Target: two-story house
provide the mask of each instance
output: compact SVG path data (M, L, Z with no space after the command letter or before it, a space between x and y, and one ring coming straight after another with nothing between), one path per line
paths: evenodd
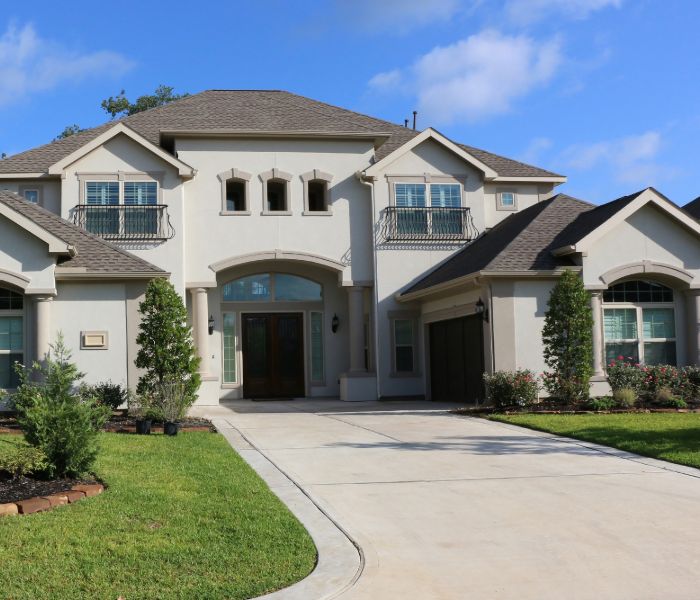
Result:
M540 334L549 291L563 269L579 270L592 293L596 381L602 384L606 359L621 353L648 362L697 363L699 349L700 225L652 188L598 207L554 192L564 176L452 141L433 129L418 131L282 91L235 91L211 90L0 160L0 204L0 388L14 386L11 363L43 357L60 330L89 381L111 380L134 386L138 305L149 279L168 276L187 304L203 377L199 403L213 404L224 398L339 397L348 400L425 396L433 399L471 401L482 397L482 373L496 369L543 368Z

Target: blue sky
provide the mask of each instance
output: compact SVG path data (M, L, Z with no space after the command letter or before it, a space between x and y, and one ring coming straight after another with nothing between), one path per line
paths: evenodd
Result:
M419 128L431 125L453 139L542 166L570 176L560 190L599 203L653 184L680 205L700 195L697 173L700 160L700 38L697 34L700 4L692 0L348 0L151 2L123 0L108 11L93 1L35 2L14 4L0 16L0 150L11 154L49 141L67 125L93 126L107 119L99 102L124 88L130 98L151 91L161 82L192 93L210 88L284 89L400 123L418 109Z

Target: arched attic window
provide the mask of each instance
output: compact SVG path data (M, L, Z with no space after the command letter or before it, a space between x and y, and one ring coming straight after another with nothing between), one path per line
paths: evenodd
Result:
M292 179L292 175L274 168L259 175L263 185L263 214L271 213L281 214L291 214L290 183Z
M234 168L221 173L217 177L221 183L222 209L222 214L250 214L249 203L249 183L251 175L238 169Z
M301 175L304 189L304 208L305 214L330 213L330 201L329 192L332 175L316 169L312 171Z
M606 364L617 361L621 355L625 361L644 363L649 365L660 364L676 365L676 324L674 298L674 293L672 289L657 282L645 280L630 280L613 285L603 292L603 317Z

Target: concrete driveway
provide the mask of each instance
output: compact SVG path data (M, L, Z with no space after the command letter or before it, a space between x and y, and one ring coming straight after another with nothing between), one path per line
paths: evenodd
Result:
M700 596L700 471L593 447L515 427L448 414L440 405L425 403L371 403L351 404L331 401L237 402L200 411L229 421L254 446L279 467L360 544L366 560L362 575L342 599L526 599L697 600Z

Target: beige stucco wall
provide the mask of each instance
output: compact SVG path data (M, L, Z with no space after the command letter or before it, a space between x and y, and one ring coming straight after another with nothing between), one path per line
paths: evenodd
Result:
M184 264L186 232L184 220L185 186L172 166L124 135L118 135L67 167L62 184L61 216L72 221L72 210L80 201L80 183L79 176L89 180L89 174L115 174L121 171L126 173L143 172L153 174L160 182L161 196L158 202L167 205L168 216L175 231L175 238L162 242L118 242L120 246L132 253L171 273L171 281L179 293L184 296L185 286L185 275Z
M273 250L298 251L318 255L347 265L342 276L344 280L367 281L372 279L370 193L355 177L356 171L366 167L372 153L372 142L367 140L196 139L182 139L177 142L177 152L180 159L198 169L197 177L186 185L186 204L187 236L186 269L188 281L211 281L214 276L208 265L236 256ZM234 168L250 174L248 207L251 215L220 215L222 208L221 184L216 175ZM289 215L263 215L263 184L260 175L274 168L291 175ZM316 169L333 176L329 189L331 214L304 215L304 204L302 175Z
M55 341L56 333L60 331L64 334L66 344L72 351L74 361L85 376L86 383L95 383L108 380L123 385L127 385L127 302L126 287L124 283L77 283L59 282L57 286L58 294L51 305L51 340ZM108 349L80 350L80 336L82 331L107 331L109 338Z
M8 190L17 193L21 195L23 190L27 188L39 190L39 205L57 214L60 214L61 192L61 182L59 178L40 177L42 178L12 179L6 179L0 180L0 189Z
M48 245L43 241L30 234L22 228L0 215L0 264L0 268L16 274L20 274L31 280L27 285L27 293L36 290L50 290L54 288L54 271L55 259L48 254Z
M516 194L517 211L523 210L531 206L552 196L554 192L554 184L531 184L519 182L509 183L485 183L483 190L483 199L485 226L491 228L512 214L514 210L503 210L498 208L498 193L502 191L510 191Z

